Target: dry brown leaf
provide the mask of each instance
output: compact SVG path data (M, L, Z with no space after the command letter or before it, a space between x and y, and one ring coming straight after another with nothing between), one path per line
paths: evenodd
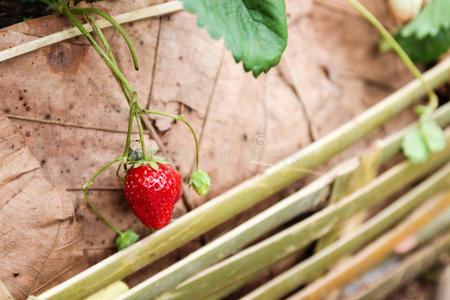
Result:
M82 254L78 244L82 241L81 227L75 218L73 205L70 197L64 189L48 183L43 177L39 164L26 147L22 136L19 131L2 113L0 119L0 211L0 278L16 299L22 299L31 293L36 293L65 278L86 267L81 258Z
M288 0L289 43L281 65L256 80L235 63L221 41L212 41L204 30L196 28L194 16L183 12L160 18L144 20L123 25L134 43L141 67L139 72L135 72L126 46L118 33L111 28L105 31L123 70L139 94L141 103L151 108L184 115L199 133L201 146L201 168L210 173L213 183L210 196L202 198L189 191L184 195L188 208L180 201L176 208L175 218L259 172L310 143L308 123L302 105L293 88L293 80L297 80L303 102L311 113L309 117L319 136L323 136L377 102L411 79L405 67L392 55L380 55L376 50L378 35L344 0L330 1ZM128 116L127 105L115 80L94 50L81 37L27 54L0 64L0 83L1 111L16 116L13 120L25 136L26 143L39 162L46 180L69 189L84 232L84 250L91 264L95 263L113 253L114 233L106 228L87 206L80 188L99 168L122 153ZM121 229L131 228L145 236L148 231L137 220L123 201L120 185L112 168L97 179L90 194L94 203ZM186 182L193 167L193 142L186 127L169 119L159 117L150 119L170 157ZM50 16L5 28L0 36L0 50L66 27L68 23L62 18ZM197 241L154 264L127 280L133 284L154 273L199 247L201 243ZM281 198L278 194L205 235L206 241L240 223ZM122 1L114 0L95 4L113 14L157 3L158 1ZM385 23L392 24L384 1L364 0L364 4ZM391 132L411 120L411 114L386 128ZM376 136L385 135L381 130Z

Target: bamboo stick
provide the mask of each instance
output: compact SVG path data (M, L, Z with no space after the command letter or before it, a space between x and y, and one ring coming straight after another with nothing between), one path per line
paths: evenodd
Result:
M227 233L168 268L135 286L132 290L122 295L119 299L146 298L152 298L169 289L173 289L184 280L205 268L231 254L250 242L289 220L293 217L309 210L320 204L323 197L331 183L338 178L347 178L347 174L354 174L358 167L357 159L342 163L326 174L321 177L305 188L287 198ZM450 122L450 103L438 109L432 118L445 127ZM382 153L387 149L391 155L395 154L392 150L392 144L398 145L397 151L400 151L400 143L402 136L397 135L397 139L389 139L390 143L382 143L383 148L376 150ZM245 281L241 280L241 283L227 289L232 291L240 286ZM388 156L383 156L388 160Z
M335 203L359 188L367 184L377 176L382 152L382 148L379 147L379 142L376 142L374 146L360 157L360 162L358 167L355 171L340 177L336 178L333 184L333 188L330 200L330 204ZM329 245L347 233L360 225L366 217L366 211L361 211L353 216L348 220L346 220L335 229L320 239L316 242L315 252L317 252Z
M254 272L268 267L285 257L307 245L314 240L331 231L335 225L358 211L368 208L382 201L402 188L435 169L450 159L450 144L446 149L436 155L425 164L415 165L405 162L387 171L368 185L335 204L329 206L308 218L257 244L248 248L200 273L182 284L174 290L161 295L158 299L189 299L201 297L207 293L213 293L232 283L241 279Z
M406 257L399 265L379 279L366 286L363 290L354 295L350 295L345 299L352 300L357 300L386 299L387 295L403 284L419 275L420 273L434 265L441 254L450 252L450 233L446 233L444 236L440 237L434 242L428 245L414 253Z
M300 263L284 273L268 282L242 299L277 299L284 296L297 287L309 281L322 272L331 264L337 261L337 259L354 251L388 228L443 187L447 187L450 182L450 162L429 178L410 191L374 217L368 221L352 234L347 235L338 241ZM450 152L449 147L445 151Z
M122 294L129 290L129 288L127 284L122 281L117 281L109 285L92 295L84 299L87 300L111 300L115 299L118 295Z
M450 207L449 207L433 220L423 228L417 232L406 238L396 245L395 252L397 254L404 254L409 252L422 245L435 236L444 231L450 230Z
M313 184L293 194L282 201L266 210L220 237L171 266L134 287L134 288L117 299L152 299L162 292L175 287L184 280L207 267L226 257L264 234L288 221L296 216L318 207L325 200L328 193L328 183L332 180L332 176L324 176Z
M416 233L417 239L417 243L419 246L424 244L426 242L431 238L442 232L444 232L450 230L450 208L448 208L438 216L429 224L422 229L418 231L417 235Z
M26 53L31 52L44 47L81 35L81 32L75 27L33 40L29 42L0 51L0 62L13 58ZM175 1L165 3L143 8L117 15L113 17L119 24L140 20L152 17L160 16L175 12L183 9L182 2ZM102 29L113 26L105 20L99 20L98 24ZM92 31L91 25L87 24L83 26L90 32Z
M313 184L295 193L220 237L171 266L134 287L128 292L120 296L117 300L128 299L151 299L155 297L159 294L175 287L184 280L216 262L226 257L264 234L288 221L296 216L318 207L325 200L328 193L328 184L333 178L331 174L324 176Z
M439 195L431 199L423 204L410 216L399 225L369 245L354 256L348 259L342 264L332 270L324 276L309 285L304 289L289 298L291 300L324 299L330 291L341 289L345 284L358 277L371 268L378 264L392 253L398 241L410 235L428 223L442 211L450 206L450 193L445 195ZM391 216L400 212L400 204L397 209L392 211L390 215L383 211L377 219L378 223L385 222ZM370 222L376 222L371 220Z
M449 232L450 226L450 207L449 207L417 232L411 236L413 241L406 242L408 246L400 246L401 250L399 252L399 245L403 244L408 238L396 245L394 251L396 255L389 259L386 259L384 263L369 271L358 279L354 281L341 290L339 298L349 299L353 299L359 295L369 293L373 289L379 289L377 285L383 285L384 277L390 277L401 265L405 259L409 259L410 255L402 259L404 257L410 252L422 246L440 234ZM396 280L388 284L388 286L398 286L404 281L400 280Z
M263 173L244 182L178 219L163 229L149 236L132 246L117 253L61 284L41 294L39 299L80 299L115 281L119 280L151 263L164 255L241 212L267 197L306 175L308 171L320 165L361 139L425 95L426 91L418 80L414 80L373 107L318 141L308 146L277 164L269 168ZM424 74L424 78L431 86L436 87L450 79L450 60L449 58Z

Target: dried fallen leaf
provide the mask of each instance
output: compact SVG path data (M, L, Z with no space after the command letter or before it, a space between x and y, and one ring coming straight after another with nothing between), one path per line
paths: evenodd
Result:
M23 299L31 293L36 293L86 267L79 246L82 239L81 226L75 219L74 208L68 194L63 188L51 184L44 179L38 162L31 154L25 145L24 140L18 129L2 114L0 118L0 232L0 278L14 297L18 299Z

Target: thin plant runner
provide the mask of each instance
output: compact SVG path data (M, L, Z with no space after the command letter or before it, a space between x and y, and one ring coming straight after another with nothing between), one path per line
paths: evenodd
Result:
M125 248L138 240L140 236L131 230L121 231L108 221L89 199L88 194L88 189L95 181L98 176L113 165L118 164L116 175L123 180L125 198L135 214L143 224L153 230L161 229L170 222L175 204L181 197L182 192L181 179L179 175L168 163L164 158L154 155L156 151L147 152L144 140L144 132L140 116L147 114L154 114L169 117L182 122L187 125L193 136L196 150L195 169L190 178L189 183L199 195L203 196L208 193L211 182L207 173L199 169L199 146L197 136L192 126L183 116L145 109L138 101L137 94L119 68L110 46L96 20L93 15L99 16L110 22L120 33L128 45L133 61L135 69L139 70L138 61L132 43L122 27L106 13L98 9L92 8L69 8L67 0L56 0L52 1L44 0L50 8L67 17L82 33L89 41L114 74L121 87L129 106L129 119L127 136L123 154L100 169L83 187L85 199L91 208L106 225L118 234L115 244L118 250ZM131 149L131 134L134 123L138 125L140 149ZM81 16L93 29L95 36L88 32L75 15ZM122 169L125 174L125 178L120 175Z

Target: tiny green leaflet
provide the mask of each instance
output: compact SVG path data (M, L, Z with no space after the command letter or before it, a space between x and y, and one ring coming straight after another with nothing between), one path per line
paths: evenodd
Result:
M427 160L431 153L442 151L446 145L446 140L444 132L435 121L428 119L421 122L419 126L411 128L407 131L403 139L402 144L403 152L411 162L416 164L425 162Z

